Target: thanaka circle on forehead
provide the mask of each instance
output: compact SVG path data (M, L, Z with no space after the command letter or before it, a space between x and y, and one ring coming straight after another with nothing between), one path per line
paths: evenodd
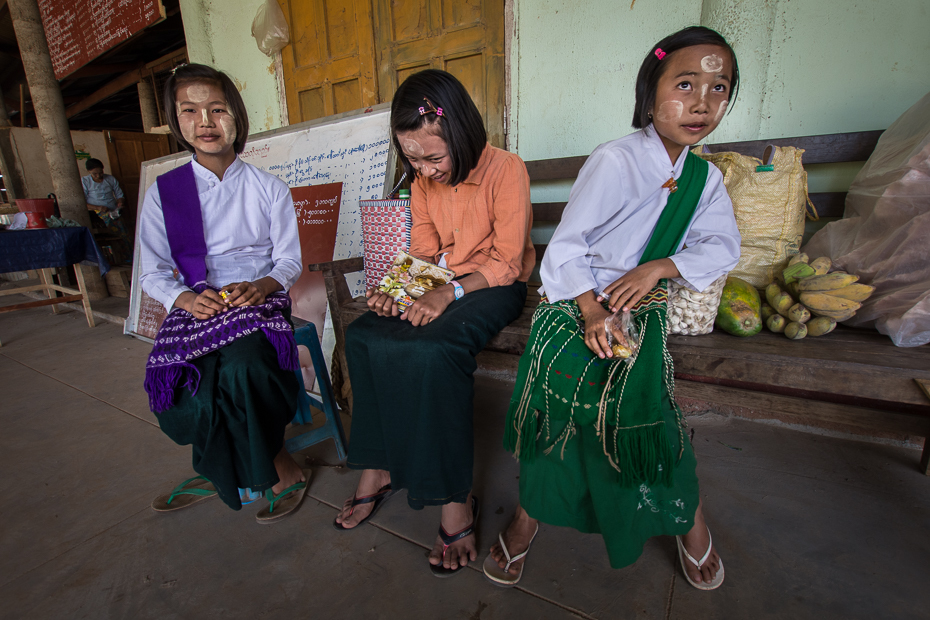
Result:
M425 152L424 148L415 140L411 138L404 138L402 144L403 150L412 155L417 157L422 156Z
M716 54L710 54L701 58L701 66L703 71L707 73L716 73L722 70L723 66L723 59Z

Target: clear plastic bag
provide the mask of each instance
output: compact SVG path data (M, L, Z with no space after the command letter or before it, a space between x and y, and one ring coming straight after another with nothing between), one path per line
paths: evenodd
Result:
M640 346L640 335L629 311L620 310L605 319L605 328L608 344L615 358L620 361L630 363L636 359Z
M812 257L829 255L835 268L859 275L859 282L875 287L875 291L845 325L856 327L872 327L889 336L898 347L912 347L930 344L930 204L930 93L908 110L883 133L872 155L853 181L847 196L843 219L830 223L815 234L802 250Z
M251 33L257 43L259 50L269 57L284 48L289 42L289 28L284 14L276 0L267 0L260 5L252 24Z

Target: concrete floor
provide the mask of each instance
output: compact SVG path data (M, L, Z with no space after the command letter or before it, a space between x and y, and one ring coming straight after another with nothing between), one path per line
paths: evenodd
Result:
M176 446L158 430L142 387L148 344L122 335L120 327L105 322L90 330L78 312L55 315L45 308L0 315L0 496L7 498L0 516L0 618L454 618L490 620L508 618L746 618L927 618L930 608L930 481L916 472L917 452L905 448L830 438L714 415L691 417L706 513L728 574L722 589L708 594L691 588L681 575L672 538L652 539L634 567L610 570L600 537L543 525L519 588L504 591L488 583L479 569L487 550L511 516L516 500L517 465L500 447L503 418L512 385L480 378L477 386L475 490L484 503L479 523L480 562L452 580L437 580L428 572L426 556L439 522L439 510L409 511L403 497L392 498L369 524L352 533L337 533L330 526L338 505L353 493L358 474L331 465L335 457L331 444L316 445L296 457L315 465L312 486L299 513L269 528L254 523L255 505L233 513L216 498L177 513L154 514L150 500L191 475L189 448Z

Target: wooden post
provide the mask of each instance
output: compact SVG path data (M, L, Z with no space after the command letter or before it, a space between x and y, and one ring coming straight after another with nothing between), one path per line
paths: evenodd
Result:
M146 133L151 133L152 128L160 126L158 108L156 98L153 86L147 79L143 78L137 84L138 93L143 124L143 131Z
M57 197L62 217L73 220L89 228L90 222L71 136L59 84L54 74L53 66L37 0L7 0L40 132L43 139L54 191ZM101 287L106 290L97 267L84 267L79 264L75 268L82 271L91 288Z
M25 101L24 84L20 82L19 86L20 102L20 127L25 127Z

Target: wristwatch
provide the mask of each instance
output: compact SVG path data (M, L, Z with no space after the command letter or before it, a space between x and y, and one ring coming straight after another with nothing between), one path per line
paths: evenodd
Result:
M453 280L449 283L452 284L454 288L454 295L456 300L460 299L464 296L465 292L464 288L458 282Z

